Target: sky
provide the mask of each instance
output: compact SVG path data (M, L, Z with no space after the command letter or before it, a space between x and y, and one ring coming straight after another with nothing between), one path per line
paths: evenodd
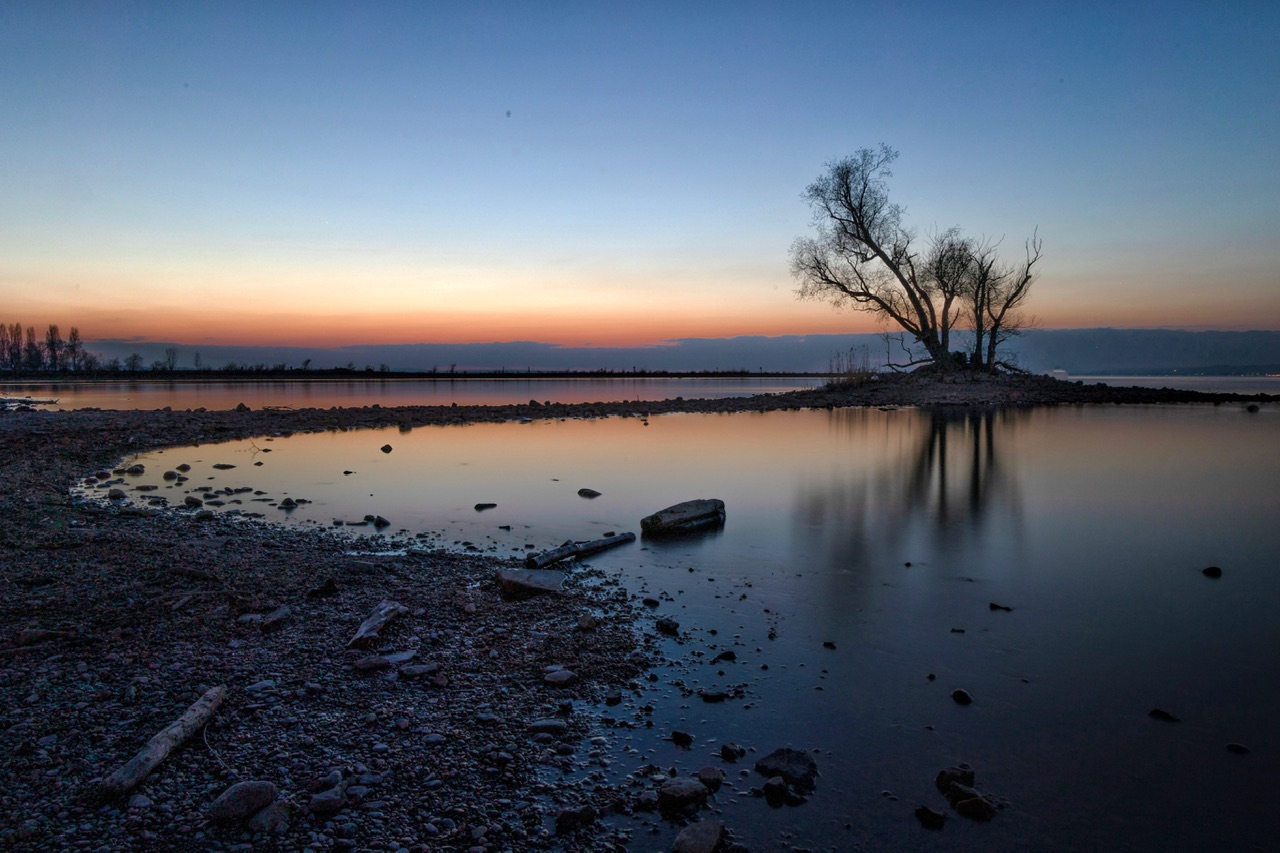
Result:
M813 232L802 192L830 160L885 142L900 152L889 190L923 237L956 224L1019 258L1034 229L1044 241L1043 272L1029 307L1044 328L1280 329L1280 7L1272 2L1060 3L777 3L3 2L0 16L0 321L78 328L86 339L295 346L533 341L573 347L644 346L675 339L875 332L873 318L795 299L787 252L793 240Z

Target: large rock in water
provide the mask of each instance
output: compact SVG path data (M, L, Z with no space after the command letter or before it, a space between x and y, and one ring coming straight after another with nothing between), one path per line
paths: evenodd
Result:
M642 519L641 526L643 532L652 535L675 534L705 529L722 525L725 521L726 515L724 502L719 499L695 499L671 506Z
M780 777L788 783L802 790L813 790L817 773L816 761L806 752L784 747L775 750L755 763L755 770L767 777Z

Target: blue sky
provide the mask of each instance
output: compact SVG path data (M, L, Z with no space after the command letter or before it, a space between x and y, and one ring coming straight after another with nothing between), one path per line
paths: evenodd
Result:
M810 222L800 194L828 160L884 141L901 151L890 190L922 234L958 223L971 234L1001 238L1012 256L1037 226L1047 255L1032 309L1043 325L1280 328L1280 168L1280 15L1271 3L993 4L72 3L0 4L0 84L6 116L0 127L0 315L8 322L78 324L86 336L219 343L329 344L533 340L576 345L641 344L672 338L872 331L866 318L793 299L786 249Z

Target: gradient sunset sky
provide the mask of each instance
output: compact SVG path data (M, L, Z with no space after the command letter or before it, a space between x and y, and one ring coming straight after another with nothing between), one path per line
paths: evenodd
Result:
M1035 227L1046 244L1043 274L1030 307L1048 329L1085 326L1280 329L1280 5L1273 2L1061 3L322 3L39 2L0 3L0 321L78 326L85 338L324 346L370 343L541 341L574 346L640 345L675 338L875 331L868 317L794 300L787 248L810 227L801 193L831 159L885 142L901 151L890 190L922 235L953 225L997 239L1014 259Z

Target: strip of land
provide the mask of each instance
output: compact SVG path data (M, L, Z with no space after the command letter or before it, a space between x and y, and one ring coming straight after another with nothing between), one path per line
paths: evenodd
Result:
M587 566L572 570L563 596L508 600L499 595L495 572L515 562L442 552L381 556L351 554L349 540L219 516L112 509L72 501L68 487L89 473L146 450L294 432L566 418L868 406L993 407L1114 403L1276 403L1277 398L1077 384L1039 377L882 377L851 379L841 387L746 398L611 403L288 410L11 412L0 414L0 777L0 843L7 849L230 849L260 836L285 849L360 848L375 839L395 849L543 849L566 844L555 836L557 815L574 849L607 849L628 841L626 828L590 815L637 809L653 791L619 790L585 781L591 747L582 745L610 714L618 726L643 725L643 718L612 710L647 667L652 650L634 627L636 600ZM127 794L102 802L102 782L219 684L227 696L200 731L176 746ZM240 821L211 806L237 782L271 783L274 813ZM360 624L389 600L405 608L369 642L348 648ZM541 768L568 773L552 784Z

